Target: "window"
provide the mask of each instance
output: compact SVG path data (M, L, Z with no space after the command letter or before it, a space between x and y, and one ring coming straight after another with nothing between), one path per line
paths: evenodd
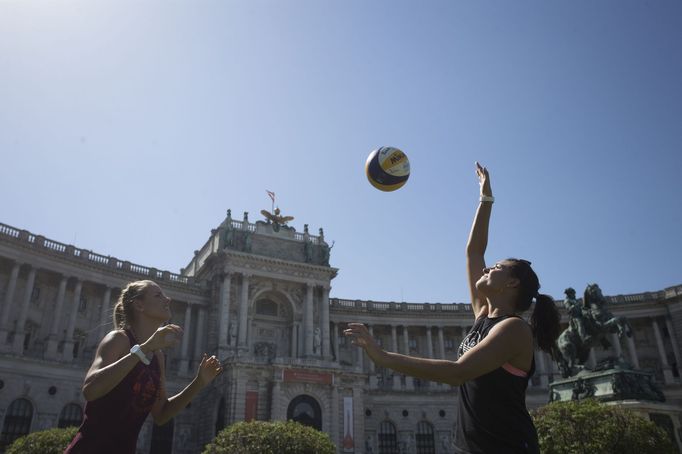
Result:
M445 339L444 341L444 345L447 350L454 350L455 348L455 343L453 339Z
M74 403L70 403L65 406L62 410L59 418L58 425L59 428L63 428L73 426L80 426L82 419L82 410L80 406Z
M422 421L417 424L416 443L417 454L435 454L435 443L434 436L433 427L428 421Z
M6 414L0 439L0 448L2 450L18 438L29 433L30 429L33 411L32 404L26 399L21 398L13 401L9 407Z
M396 431L395 426L389 421L386 420L380 423L378 435L378 446L379 454L398 454Z
M259 300L256 304L256 313L259 315L264 315L268 316L277 317L278 315L278 304L270 300Z
M410 349L416 349L417 347L417 340L415 339L409 339L408 344Z

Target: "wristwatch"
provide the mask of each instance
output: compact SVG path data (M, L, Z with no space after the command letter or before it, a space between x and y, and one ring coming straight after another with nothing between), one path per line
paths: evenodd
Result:
M151 364L149 360L142 350L139 344L135 344L130 350L130 353L135 355L139 357L140 361L144 364L147 365Z

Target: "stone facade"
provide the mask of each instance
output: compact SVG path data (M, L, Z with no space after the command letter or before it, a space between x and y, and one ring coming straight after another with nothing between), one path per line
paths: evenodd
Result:
M226 218L179 274L104 256L0 223L0 416L4 443L21 431L34 431L74 422L85 403L79 387L99 341L111 328L111 311L121 289L131 280L154 279L172 300L173 322L182 326L185 333L181 344L167 352L167 384L169 395L180 390L191 380L203 352L220 356L226 370L167 426L155 427L149 417L139 437L139 452L199 453L221 428L244 419L274 420L297 419L316 426L330 435L340 452L449 453L457 391L448 386L418 380L378 368L340 334L347 322L360 321L367 324L376 338L389 350L434 358L455 359L457 346L473 321L469 304L418 304L329 298L331 283L338 270L329 266L329 247L321 230L318 236L270 223L232 220L229 210ZM615 352L593 352L593 363L610 353L621 354L635 366L653 370L665 394L675 436L679 437L680 415L674 412L682 403L679 372L682 331L682 285L654 292L609 297L613 314L627 317L634 329L634 338L614 345ZM537 352L537 372L528 391L529 409L548 403L548 384L560 375L548 356Z

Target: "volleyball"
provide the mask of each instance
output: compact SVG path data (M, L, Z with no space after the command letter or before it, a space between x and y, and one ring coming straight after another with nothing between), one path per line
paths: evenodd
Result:
M381 147L371 152L368 157L365 166L366 175L370 183L376 188L382 191L388 192L396 190L403 186L408 180L410 173L410 166L408 158L400 149L392 147Z

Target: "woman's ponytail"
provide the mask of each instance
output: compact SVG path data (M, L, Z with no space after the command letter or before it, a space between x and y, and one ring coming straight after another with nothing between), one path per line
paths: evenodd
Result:
M522 259L510 258L512 275L519 280L519 295L516 307L517 312L525 312L534 302L534 308L531 317L530 322L534 337L539 348L544 351L551 354L555 349L556 341L560 333L560 315L552 297L538 292L540 285L537 275L531 267L531 262Z
M134 318L134 309L132 303L135 299L142 296L149 285L154 283L152 281L146 280L142 280L129 283L122 291L114 307L113 314L113 323L114 329L124 329L129 328Z
M560 315L552 297L544 294L538 294L535 298L534 308L530 320L531 327L538 346L542 350L551 354L554 348L557 339L560 333Z

